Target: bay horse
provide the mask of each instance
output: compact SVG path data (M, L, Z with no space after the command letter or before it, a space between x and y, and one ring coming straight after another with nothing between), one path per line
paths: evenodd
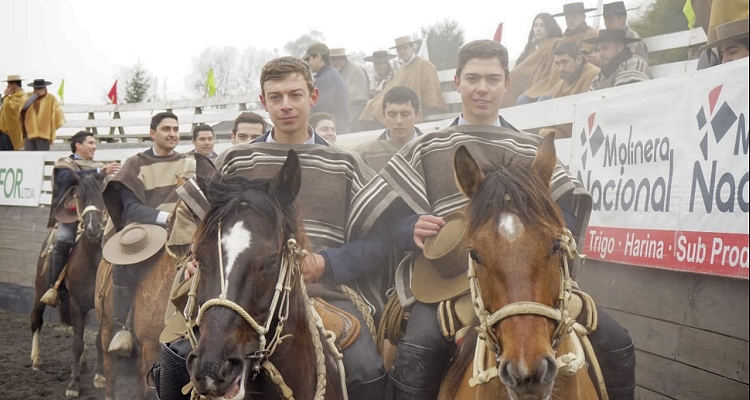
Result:
M62 296L58 307L61 322L73 327L73 341L72 346L73 360L70 381L66 390L66 397L77 397L80 393L80 371L87 366L83 336L87 313L94 308L95 276L102 256L101 243L103 227L106 220L105 209L102 194L103 174L93 173L80 178L74 174L78 181L76 192L76 205L78 213L80 236L73 247L68 259L65 279L62 284L66 286L67 294ZM48 288L47 274L43 269L48 268L49 258L42 255L39 258L35 283L36 290L31 317L32 343L31 357L33 369L38 370L43 364L40 348L40 333L43 323L43 315L46 306L40 300ZM97 359L94 382L95 387L103 387L101 346L97 345ZM44 247L51 246L51 243L46 243ZM97 335L97 343L101 339Z
M299 266L308 246L301 219L294 202L301 185L300 161L296 153L291 149L280 171L273 179L249 180L240 176L212 176L204 191L211 207L194 237L194 247L198 265L194 292L196 305L200 305L196 321L200 328L200 337L187 358L187 365L194 392L205 399L284 399L345 399L341 380L343 372L334 359L331 338L324 335L307 297Z
M153 256L153 265L147 266L140 276L135 291L130 319L133 342L133 349L131 354L135 367L138 400L156 398L156 393L150 385L147 379L148 374L154 364L158 363L161 352L159 337L165 326L165 315L169 300L169 293L177 271L177 260L174 255L167 251L165 246L160 252ZM114 400L117 376L118 357L110 354L106 351L115 333L113 329L112 292L112 264L103 258L96 279L96 305L97 313L100 317L100 343L103 350L103 369L106 380L105 393L105 400ZM207 176L216 171L211 159L195 153L196 165L196 176ZM179 208L179 199L168 221L167 232L171 234L176 219L175 215ZM176 181L180 184L185 183L185 178L178 177Z
M549 193L551 177L557 162L553 135L547 135L541 142L531 165L508 165L491 172L486 176L464 146L459 147L454 156L454 167L457 184L462 193L469 198L467 237L471 293L476 316L474 327L463 341L441 386L439 399L566 399L593 400L599 397L584 364L583 349L572 331L580 329L568 315L570 280L566 258L575 255L575 242L566 227L561 211ZM573 366L566 364L571 358L570 352L578 356Z

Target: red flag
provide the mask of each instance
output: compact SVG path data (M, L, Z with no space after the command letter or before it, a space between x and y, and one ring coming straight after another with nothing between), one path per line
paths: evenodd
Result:
M112 104L117 104L117 81L116 79L113 85L108 94L108 97Z
M494 36L493 40L499 43L501 42L503 26L503 22L499 23L495 33Z

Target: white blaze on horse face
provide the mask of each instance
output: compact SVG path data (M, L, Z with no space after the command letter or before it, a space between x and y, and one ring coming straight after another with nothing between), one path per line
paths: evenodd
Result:
M500 216L498 220L498 230L499 234L507 240L513 242L520 238L524 231L524 226L516 214L508 212L503 212Z
M224 235L221 240L223 249L226 256L224 268L225 268L225 287L228 287L229 278L235 263L241 253L250 248L251 242L251 232L245 228L242 221L237 221L230 229L228 233Z

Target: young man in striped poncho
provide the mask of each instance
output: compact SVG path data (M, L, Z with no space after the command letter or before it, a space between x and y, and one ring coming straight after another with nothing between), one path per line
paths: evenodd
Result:
M426 238L436 236L445 223L443 217L463 207L468 201L456 186L453 169L453 156L459 145L465 145L484 171L490 171L509 163L530 161L535 156L540 137L519 131L498 114L508 85L508 51L499 43L489 40L479 40L467 44L460 50L455 82L462 99L463 111L449 128L418 137L403 147L380 172L381 179L375 178L364 190L378 196L378 188L397 191L411 210L411 215L402 217L392 233L394 240L403 250L412 252L401 263L396 274L396 289L402 306L409 307L410 314L405 334L399 343L389 377L387 398L397 400L435 400L442 379L455 349L454 342L445 338L438 322L437 309L441 301L456 298L469 291L468 278L463 288L447 293L448 284L434 284L427 288L411 278L414 261L420 253ZM634 399L634 350L628 332L599 310L599 328L590 338L597 352L611 399ZM552 176L550 193L562 210L568 227L582 246L591 206L590 194L559 163ZM416 289L417 285L428 295L422 298ZM465 269L457 271L455 276L466 275Z

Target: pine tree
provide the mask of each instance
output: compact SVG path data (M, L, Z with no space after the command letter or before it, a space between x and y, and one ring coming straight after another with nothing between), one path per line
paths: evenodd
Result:
M125 103L139 103L148 99L149 89L150 91L152 77L147 69L142 64L139 60L131 69L131 76L126 83L126 92Z

